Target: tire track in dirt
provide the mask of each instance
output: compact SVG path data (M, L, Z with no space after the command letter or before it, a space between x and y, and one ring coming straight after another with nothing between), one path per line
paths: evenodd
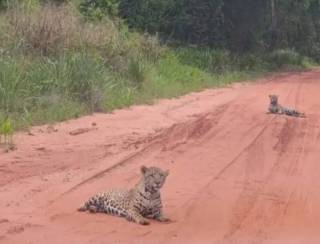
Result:
M213 185L215 181L220 180L223 175L235 164L237 163L239 158L240 158L249 151L258 142L260 138L268 128L270 124L277 116L270 115L263 123L257 122L246 130L244 133L245 134L252 131L255 129L259 128L259 131L255 134L251 140L246 146L242 146L240 151L228 162L224 164L224 167L220 168L211 179L194 193L192 198L185 202L181 208L186 209L186 213L185 218L189 218L193 215L193 210L196 209L200 199L208 197L208 193L206 189ZM213 130L207 133L206 137L208 140L208 136L211 136L210 140L213 140L215 135L217 134L215 127ZM238 108L243 108L247 106L236 106L233 110L239 112L234 114L231 110L227 112L233 114L236 118L240 112ZM173 231L170 235L174 235L173 233L177 233L185 227L182 226ZM202 145L209 142L204 140L199 143ZM248 101L249 105L252 99L249 99ZM232 121L231 117L229 121Z
M296 191L298 183L287 193L283 193L279 195L279 193L269 192L269 183L272 182L272 178L276 178L282 165L282 162L289 162L282 159L282 154L287 153L289 144L295 144L296 138L299 138L300 143L296 147L293 158L290 162L287 168L288 176L292 176L293 168L296 174L297 172L297 166L301 160L306 142L307 131L308 125L307 121L303 121L304 123L299 127L301 121L294 120L291 118L287 118L281 129L275 148L280 147L278 159L271 169L266 178L262 181L260 181L256 184L251 184L251 188L244 188L236 204L236 213L232 215L235 216L234 222L231 223L231 228L229 232L227 232L224 238L227 240L232 240L232 238L241 228L245 228L244 224L249 217L254 218L249 215L256 215L258 219L258 226L255 231L255 236L250 237L254 243L260 243L269 238L270 233L265 231L274 225L280 224L285 215L286 210ZM269 202L269 209L272 214L267 216L262 214L253 213L256 206L261 202L261 198L265 198L266 196ZM299 84L296 97L299 96L301 88L301 84ZM259 147L260 143L256 143L254 147ZM253 159L252 155L248 158ZM259 152L259 148L255 148Z
M236 207L233 216L235 216L234 222L231 222L231 226L230 231L225 234L225 239L232 239L236 232L245 227L245 223L249 217L254 218L250 215L258 215L253 212L261 200L261 199L268 200L270 207L268 208L272 215L265 216L263 214L258 217L257 225L258 225L255 235L251 237L256 243L260 243L268 237L269 233L263 230L270 228L270 226L278 224L281 220L281 215L283 218L283 212L287 207L293 194L296 190L297 185L289 193L270 192L268 184L272 182L272 178L276 178L282 165L281 155L270 171L270 172L264 180L257 181L248 179L249 185L245 187L239 198L235 204ZM289 177L293 165L297 165L301 161L302 151L300 148L305 142L303 138L301 144L296 148L298 149L292 161L289 165L287 171ZM259 148L254 149L259 152ZM253 158L252 155L247 157ZM259 143L256 144L257 148Z
M236 163L239 158L243 155L243 153L247 152L255 144L263 134L268 127L268 121L257 135L252 141L249 145L248 145L232 160L223 168L219 171L215 177L208 183L208 187L213 181L220 179L223 174L234 164ZM269 120L269 122L273 122L271 121L276 117L273 117L273 118Z
M192 216L193 209L196 208L195 204L199 202L199 199L201 199L205 196L207 196L205 189L209 188L215 181L220 179L227 171L230 168L245 154L251 155L251 159L254 158L249 151L253 151L259 157L264 156L259 149L263 140L263 135L268 128L276 118L278 116L274 116L266 122L265 122L264 126L253 140L235 157L222 169L205 185L197 192L194 198L187 202L186 207L188 205L187 216ZM243 213L239 216L239 214L234 214L234 216L238 216L238 220L231 224L233 226L229 232L225 235L224 239L230 239L236 231L240 229L242 224L253 209L256 203L263 193L268 181L274 173L272 169L270 175L266 180L261 181L258 177L262 177L258 175L256 179L247 179L246 181L250 183L245 189L239 200L243 204L238 204L242 210L237 210ZM271 194L267 194L266 197L280 204L281 200L275 195ZM281 135L289 131L294 128L287 129L288 121L282 126L282 131ZM292 88L287 96L288 97L292 94L295 89ZM285 146L282 141L283 149L285 151ZM289 144L289 139L284 142ZM250 166L254 168L253 164ZM282 138L280 135L280 141ZM276 143L279 144L280 142Z
M111 166L98 172L86 179L73 186L73 187L63 193L56 199L51 202L52 203L58 200L62 197L76 190L83 185L84 185L102 177L106 174L111 172L119 167L123 167L132 162L145 153L149 151L156 150L160 148L163 151L173 150L180 145L186 143L184 142L189 142L193 139L198 139L203 136L212 128L213 124L217 122L222 115L228 108L231 104L229 103L218 107L214 112L205 114L199 115L193 120L182 123L177 123L169 128L163 130L158 134L151 139L148 144L138 151L131 154L124 159L120 161L115 163ZM182 137L183 142L175 142L181 140Z

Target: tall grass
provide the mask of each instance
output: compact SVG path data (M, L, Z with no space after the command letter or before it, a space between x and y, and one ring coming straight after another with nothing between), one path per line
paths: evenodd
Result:
M280 49L274 51L269 54L267 58L271 65L275 68L284 68L282 67L289 68L300 68L298 67L306 68L310 67L313 65L313 61L309 58L303 56L291 49Z
M29 115L41 110L51 110L54 108L63 110L69 106L74 105L74 112L69 114L69 116L75 116L81 106L83 111L99 111L103 99L105 88L109 83L107 74L102 62L90 55L81 53L67 54L56 59L52 59L40 57L31 59L27 57L0 57L0 113L7 114L11 114L11 116L24 118L28 122L33 122ZM61 117L61 119L67 119L68 115ZM57 114L52 115L56 118Z
M118 32L117 26L111 21L107 20L103 22L94 24L89 22L84 22L71 5L56 6L54 5L47 5L31 10L27 10L19 5L17 7L9 8L2 17L5 24L2 25L3 32L5 32L5 38L2 39L4 45L13 46L25 52L31 52L32 54L49 55L55 55L60 54L67 50L80 50L86 47L97 49L104 51L113 51L106 49L115 46L111 44L115 39L119 40L117 36Z
M207 48L178 48L176 51L177 55L182 62L186 64L192 65L209 72L216 73L221 73L230 70L231 67L234 67L235 62L234 58L229 51L223 50L218 50Z
M148 77L148 69L146 64L145 64L143 59L139 57L133 57L135 58L131 58L128 65L128 77L133 83L133 84L139 88L143 87L142 86L146 81Z

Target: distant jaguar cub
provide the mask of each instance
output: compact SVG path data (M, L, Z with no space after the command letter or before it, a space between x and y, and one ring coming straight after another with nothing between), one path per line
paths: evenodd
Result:
M270 100L269 109L268 107L269 113L280 114L284 114L290 116L301 117L305 117L305 114L293 109L288 108L284 107L278 103L278 96L276 95L269 95Z
M83 206L78 209L78 211L89 211L93 213L100 212L114 215L124 217L128 220L144 225L148 225L150 223L146 218L154 219L163 222L171 221L163 215L160 192L160 189L163 185L169 173L168 171L164 171L160 169L161 168L141 166L142 177L135 187L129 190L112 190L95 195L85 202Z

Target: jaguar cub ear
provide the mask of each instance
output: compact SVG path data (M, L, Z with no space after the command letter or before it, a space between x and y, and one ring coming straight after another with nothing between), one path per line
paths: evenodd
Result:
M143 165L143 167L142 165L140 169L143 175L144 174L147 172L148 168L147 167Z
M169 170L166 170L164 173L164 174L166 178L169 174Z

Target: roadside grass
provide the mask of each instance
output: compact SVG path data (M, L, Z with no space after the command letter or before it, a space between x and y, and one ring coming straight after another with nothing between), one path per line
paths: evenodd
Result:
M106 19L97 23L87 22L70 4L59 6L45 6L26 10L16 7L0 13L0 122L9 117L12 130L21 129L34 125L57 122L94 112L109 112L115 109L127 107L134 104L152 103L156 99L177 97L192 91L199 91L206 88L219 87L238 81L254 78L267 72L277 70L286 65L290 65L301 68L313 66L311 61L291 50L278 51L271 54L248 54L239 56L224 50L185 47L181 48L168 47L162 44L156 36L132 32L123 24Z

